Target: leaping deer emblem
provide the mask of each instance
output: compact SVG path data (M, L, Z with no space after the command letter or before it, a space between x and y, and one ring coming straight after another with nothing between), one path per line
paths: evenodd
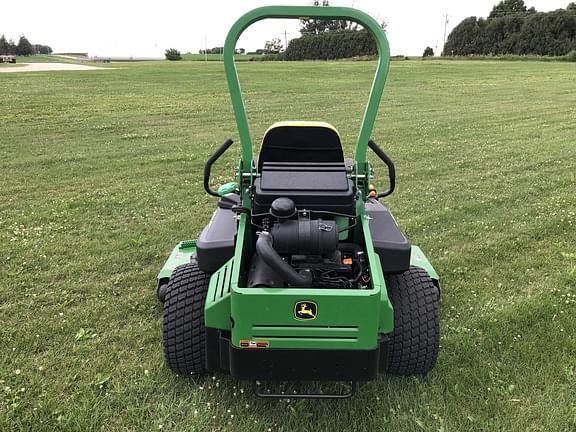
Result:
M297 311L297 315L302 318L306 317L315 318L315 314L313 310L313 308L309 307L308 303L300 303L298 308Z

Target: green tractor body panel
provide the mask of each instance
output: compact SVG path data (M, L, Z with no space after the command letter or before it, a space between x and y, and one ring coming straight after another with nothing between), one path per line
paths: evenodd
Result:
M231 294L231 286L234 262L234 259L231 259L223 266L211 276L205 307L205 326L223 330L231 330L231 308L230 304Z
M379 290L311 289L234 288L231 300L232 318L235 324L232 330L232 346L241 347L241 341L265 341L268 348L333 349L375 349L378 341L378 319L380 296ZM303 303L307 305L305 310L310 310L312 304L317 306L313 318L303 320L296 317L298 303Z
M196 240L185 240L177 244L172 251L169 257L160 271L157 277L157 281L158 285L167 283L171 276L175 268L181 265L189 263L191 258L196 252Z
M411 265L417 267L423 268L427 272L431 279L435 281L437 285L439 281L439 276L434 268L421 249L417 246L413 245L411 251Z

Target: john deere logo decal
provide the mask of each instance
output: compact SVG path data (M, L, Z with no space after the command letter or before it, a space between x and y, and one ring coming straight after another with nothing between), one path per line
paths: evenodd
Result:
M295 304L294 314L296 319L303 320L312 320L316 318L318 309L317 304L311 301L300 301Z

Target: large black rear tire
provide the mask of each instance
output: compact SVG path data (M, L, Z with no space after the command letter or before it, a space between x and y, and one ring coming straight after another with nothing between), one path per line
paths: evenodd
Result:
M181 374L202 374L207 372L206 365L206 340L204 320L204 307L210 278L209 274L199 270L197 263L193 262L177 267L174 271L166 288L165 297L163 305L163 340L166 365L175 372Z
M404 273L385 276L386 283L390 300L394 308L394 330L389 339L384 345L382 370L388 373L396 375L415 375L428 373L434 366L438 356L440 340L439 317L439 290L425 270L417 267L412 267Z

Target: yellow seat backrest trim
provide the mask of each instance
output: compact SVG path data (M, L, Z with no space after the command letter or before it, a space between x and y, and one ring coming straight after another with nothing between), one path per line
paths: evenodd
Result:
M264 137L272 130L276 128L285 127L313 127L324 128L329 129L333 131L337 134L339 139L341 139L340 135L338 131L335 127L330 124L326 122L316 121L281 121L275 123L268 128L265 133Z

